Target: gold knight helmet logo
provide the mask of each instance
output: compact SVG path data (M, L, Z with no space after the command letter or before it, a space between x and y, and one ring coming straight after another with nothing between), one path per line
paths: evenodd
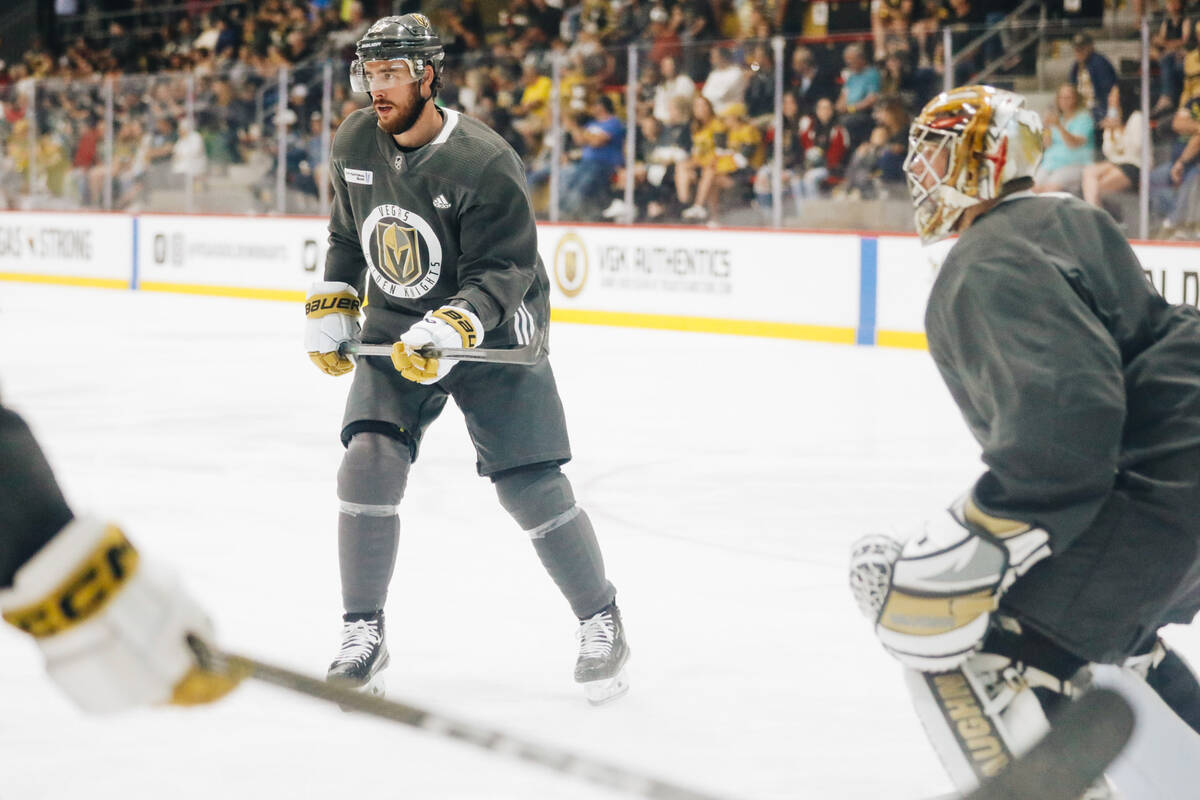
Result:
M405 227L392 220L381 220L376 227L379 267L387 276L400 285L410 285L422 275L420 241L417 230L412 227Z

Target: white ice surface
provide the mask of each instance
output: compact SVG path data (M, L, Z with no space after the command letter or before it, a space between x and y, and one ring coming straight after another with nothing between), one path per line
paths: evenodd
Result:
M428 434L402 506L402 540L388 608L391 696L736 799L925 797L950 788L909 707L897 667L877 645L845 587L847 547L861 534L906 526L942 507L972 482L981 469L976 449L925 353L736 337L555 325L552 358L567 412L575 459L565 469L597 530L629 630L632 691L610 707L590 708L571 679L575 622L520 530L500 508L487 481L478 478L461 417L451 404ZM6 402L25 414L45 447L73 506L121 521L142 550L172 564L211 612L224 647L320 675L336 649L340 620L334 480L341 452L337 434L348 380L321 376L301 350L302 311L293 304L0 283L0 387ZM614 793L390 723L359 717L262 684L246 684L225 702L197 710L152 709L104 719L83 717L46 681L34 646L12 630L0 632L0 800L88 798L402 798L466 800L613 798ZM1200 651L1189 630L1174 636L1186 654Z

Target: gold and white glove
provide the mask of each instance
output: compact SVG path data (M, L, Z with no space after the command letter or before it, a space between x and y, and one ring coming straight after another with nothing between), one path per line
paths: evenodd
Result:
M405 378L423 384L432 384L446 375L459 361L447 358L427 358L416 354L418 349L431 345L437 348L473 348L481 344L484 334L482 324L478 317L468 309L456 306L443 306L425 314L424 318L410 327L393 346L391 357L395 368Z
M0 591L0 616L33 636L44 657L49 675L83 710L101 713L152 704L192 705L217 700L235 687L237 680L202 669L185 639L190 633L211 642L212 626L203 612L169 575L146 563L117 527L92 519L75 519L17 571L12 588Z
M1033 565L1050 554L1048 533L1025 523L986 515L966 496L926 523L904 543L879 535L865 537L855 544L851 559L851 587L862 612L874 621L876 633L886 650L905 665L922 671L939 672L956 668L977 650L987 633L990 618L1004 592Z
M324 372L333 376L339 376L352 370L355 364L350 357L339 353L339 347L348 342L359 342L361 329L359 320L361 305L356 289L345 282L323 281L313 284L308 293L305 306L306 315L305 348L313 362Z

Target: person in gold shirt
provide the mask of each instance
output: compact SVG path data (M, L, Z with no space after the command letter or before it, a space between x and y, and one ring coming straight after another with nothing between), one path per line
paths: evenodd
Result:
M693 137L693 150L703 152L705 157L697 159L700 167L695 203L681 213L684 219L700 221L714 219L722 193L739 186L749 189L756 171L765 160L762 132L747 119L747 111L744 103L732 103L722 108L719 116L712 124Z

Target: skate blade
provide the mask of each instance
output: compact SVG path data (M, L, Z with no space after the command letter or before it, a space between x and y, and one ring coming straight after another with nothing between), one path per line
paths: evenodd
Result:
M386 691L386 685L382 671L380 671L360 687L346 687L352 688L356 691L362 693L375 697L384 698ZM342 711L347 712L351 712L358 709L338 704Z
M586 699L593 706L603 705L617 699L627 693L629 689L629 683L626 670L623 668L617 675L611 678L583 683Z

